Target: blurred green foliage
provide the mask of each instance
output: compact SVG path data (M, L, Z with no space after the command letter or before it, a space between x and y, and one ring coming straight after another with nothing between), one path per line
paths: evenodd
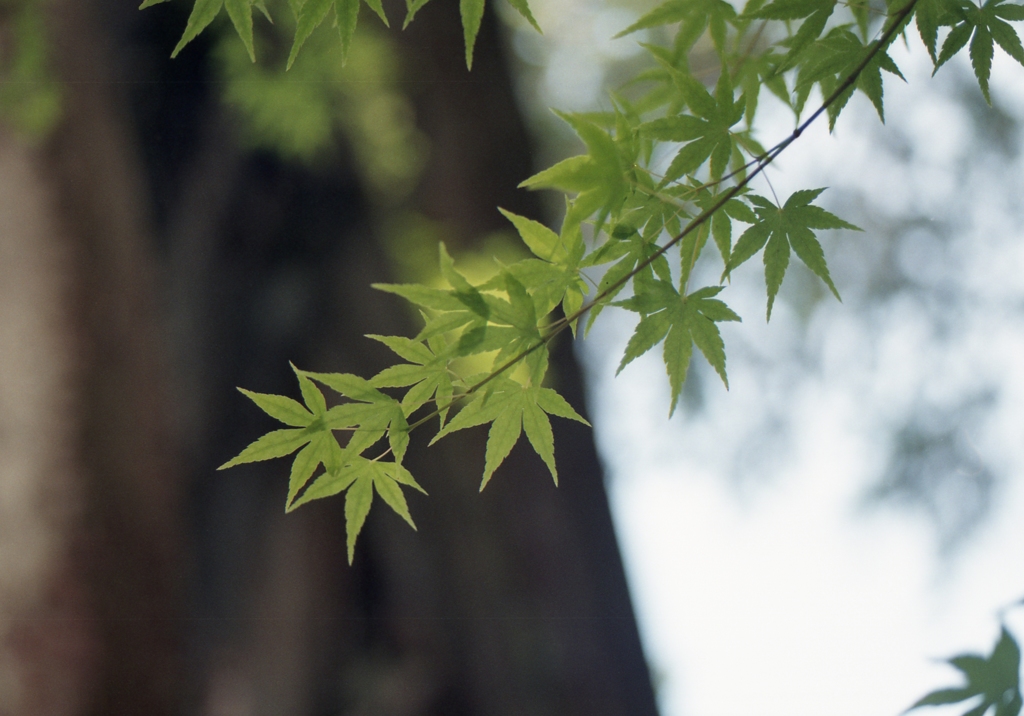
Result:
M43 138L56 124L61 115L61 91L49 68L49 47L44 25L43 4L40 0L9 0L0 5L0 39L2 51L0 58L0 116L18 133L31 139Z
M352 39L347 61L343 64L341 49L328 32L314 32L290 70L285 71L278 60L286 48L288 27L282 18L278 25L259 23L255 42L261 50L255 63L250 61L245 50L230 33L220 33L215 50L218 71L224 80L223 101L236 110L243 141L251 146L273 150L286 158L311 163L335 155L330 151L342 139L351 149L362 177L378 199L391 203L405 198L415 185L427 158L428 146L425 136L416 128L411 99L399 90L402 70L395 44L378 32L361 28Z

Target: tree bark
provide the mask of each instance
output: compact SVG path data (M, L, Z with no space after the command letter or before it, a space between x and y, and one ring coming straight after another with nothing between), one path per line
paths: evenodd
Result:
M20 521L33 524L19 540L35 534L36 548L18 552L34 563L33 574L19 586L27 593L20 606L5 594L5 606L17 612L5 637L6 684L15 693L3 713L46 714L175 713L182 684L180 654L180 488L168 428L159 320L153 298L156 275L139 165L135 159L133 137L118 113L117 85L95 22L97 7L69 0L48 5L50 68L62 91L63 118L41 146L33 148L9 134L3 138L7 222L19 229L4 235L11 257L10 305L38 320L26 342L15 331L1 330L3 344L16 354L37 353L39 359L5 364L8 381L36 390L39 399L18 401L22 411L11 418L23 433L37 420L40 429L17 439L10 449L36 454L21 479L29 480L24 490L8 492Z

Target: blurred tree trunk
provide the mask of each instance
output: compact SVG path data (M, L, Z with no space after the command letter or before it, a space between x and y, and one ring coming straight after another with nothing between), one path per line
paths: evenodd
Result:
M5 306L37 321L23 336L5 326L0 339L5 347L5 381L22 389L6 418L14 424L6 449L25 456L4 461L4 496L16 519L4 520L4 553L35 564L17 589L26 593L20 602L4 594L5 627L3 654L4 714L175 714L181 685L180 478L175 470L168 427L160 329L153 292L156 278L141 170L130 128L125 124L102 34L97 31L95 8L70 0L48 5L51 70L62 86L63 119L42 145L32 148L6 132L3 140L5 256ZM36 537L26 551L19 521ZM23 489L6 489L17 480Z
M172 61L167 58L184 25L183 9L168 3L141 13L122 3L59 0L51 12L54 70L66 93L64 121L41 149L26 149L11 137L0 137L0 220L18 228L0 240L3 303L30 308L39 327L28 343L16 330L27 321L0 312L0 398L5 400L0 450L25 449L24 470L4 469L0 556L27 555L18 581L1 569L0 698L16 714L444 714L653 714L655 709L590 430L554 420L561 487L555 489L540 459L519 445L483 495L477 494L486 431L466 431L425 451L426 435L416 436L407 464L432 496L410 498L418 533L378 505L357 548L355 566L345 565L343 499L326 500L283 515L287 468L283 461L214 473L215 467L272 425L231 387L295 394L287 361L312 369L373 374L392 359L362 334L414 331L407 308L368 287L390 273L359 178L342 150L331 165L312 170L239 148L231 119L217 100L205 37ZM468 247L489 232L506 228L495 206L537 216L536 198L513 187L532 172L529 143L519 119L492 10L486 15L472 75L465 72L456 5L436 2L424 8L408 31L394 36L415 76L417 121L431 141L431 161L410 207L444 224L449 245ZM584 395L570 345L563 343L553 354L557 386L582 413ZM47 546L32 552L23 543L31 538Z

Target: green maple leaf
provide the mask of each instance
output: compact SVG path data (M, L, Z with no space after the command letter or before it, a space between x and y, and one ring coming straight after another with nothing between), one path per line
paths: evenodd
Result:
M388 505L414 529L416 528L409 512L408 506L400 485L410 486L426 494L405 467L396 462L386 462L357 456L347 460L339 469L326 471L289 507L289 511L313 500L334 496L346 490L345 510L348 556L349 565L353 561L355 544L370 510L374 491L381 496Z
M196 0L187 22L182 36L172 52L170 57L175 58L184 47L196 37L216 18L224 4L222 0ZM141 10L156 3L148 1L140 5Z
M555 390L539 386L525 386L505 377L493 380L487 391L478 392L435 437L430 444L450 433L490 422L485 458L485 466L480 489L484 489L495 471L508 455L524 430L531 445L547 466L556 485L558 480L554 456L554 442L548 414L575 420L590 426Z
M659 280L645 287L643 292L615 305L641 313L641 320L628 343L617 373L621 371L636 358L645 353L664 340L663 356L670 382L672 394L670 416L674 413L686 376L695 344L719 375L727 389L726 359L723 342L716 321L741 321L740 317L715 297L724 287L705 287L686 296L680 296L671 282Z
M304 0L297 14L296 30L291 50L287 62L287 69L292 66L302 46L315 29L325 20L329 13L333 10L342 45L342 65L346 62L348 53L356 27L360 8L360 0ZM380 0L365 0L366 4L377 14L385 25L390 26Z
M507 268L481 287L482 289L499 290L506 293L508 300L484 293L490 312L492 324L478 330L486 332L480 348L476 352L499 350L493 361L494 370L514 370L518 362L516 358L522 356L534 383L540 384L546 374L548 365L548 351L540 332L540 323L538 319L537 299L546 300L547 292L543 291L530 295L523 282L518 279L515 272ZM527 263L524 278L528 279L537 267Z
M522 260L507 267L507 271L529 290L539 316L545 316L561 302L564 315L570 316L581 307L588 290L587 286L580 274L580 264L585 248L579 228L564 222L562 234L557 234L540 223L499 208L503 215L511 221L528 247L539 258ZM575 334L576 320L570 325Z
M761 2L750 4L743 14L745 18L790 21L804 19L822 11L829 10L830 0L775 0L766 5Z
M376 288L400 295L421 306L443 312L430 320L415 340L429 339L454 331L459 331L459 338L444 355L446 359L496 351L495 367L519 353L529 352L526 361L535 380L540 380L547 368L547 349L542 345L538 319L538 301L544 311L550 311L552 306L548 305L550 286L531 296L517 274L529 283L535 277L537 266L529 264L504 270L488 282L475 287L455 269L453 260L441 243L440 250L440 266L442 275L453 288L447 291L418 285L375 284ZM494 293L501 292L507 295L507 299Z
M460 12L463 29L467 69L471 69L472 65L475 42L481 25L485 7L485 0L460 0ZM530 9L527 0L509 0L509 4L539 32L541 30ZM417 13L426 5L429 0L406 0L407 13L403 23L403 30L409 25Z
M345 456L360 454L386 435L388 439L389 447L398 462L403 459L409 440L409 428L405 412L399 402L378 390L370 381L351 374L333 373L318 373L296 370L300 377L309 378L330 388L351 401L331 408L324 413L323 419L328 428L334 430L351 430L351 436L344 449Z
M451 356L466 355L484 350L478 347L488 326L487 317L482 315L490 310L484 298L474 289L473 293L466 293L461 297L474 302L471 311L455 292L416 284L372 284L373 288L400 296L422 308L431 309L431 313L423 312L425 324L415 340L430 340L454 332L460 333L461 339L452 347Z
M467 69L471 69L475 42L481 24L484 11L485 0L460 0L460 11L464 32L465 54Z
M788 266L791 248L810 270L825 282L837 299L841 299L829 273L821 246L815 236L814 229L847 229L862 230L819 207L810 204L825 188L794 192L781 208L763 196L751 195L749 199L759 220L745 231L737 241L723 273L724 280L734 269L764 248L764 263L768 297L767 317L770 321L773 304Z
M307 378L296 371L305 405L285 396L259 393L239 388L241 392L255 402L263 411L291 428L272 431L258 439L244 449L239 455L220 466L220 470L241 464L266 460L288 455L309 442L320 432L326 429L325 421L326 405L322 394Z
M481 286L474 286L455 269L454 262L442 242L439 248L441 274L452 287L451 295L474 316L473 322L463 335L457 355L467 355L493 349L479 347L477 340L466 341L474 332L482 335L493 324L511 326L528 333L537 333L537 324L535 307L529 298L519 299L526 294L514 278L504 272L499 278L496 286L489 282ZM506 300L485 291L496 289L509 292L510 300ZM509 285L509 278L516 285Z
M453 332L461 332L461 338L452 348L452 353L447 357L462 356L494 349L483 348L482 344L492 318L492 310L502 315L509 315L508 303L484 294L455 269L452 257L448 253L443 242L439 246L439 261L441 274L452 288L448 290L416 284L372 284L373 288L401 296L416 305L431 311L433 315L426 315L426 324L415 340L425 340Z
M405 414L410 415L431 399L435 399L442 427L446 418L453 394L453 384L449 366L449 351L440 336L433 336L427 343L403 337L374 335L367 336L382 343L410 363L388 367L369 380L375 388L398 387L410 387L400 403Z
M298 380L305 405L285 396L258 393L240 389L264 411L292 428L273 431L262 437L220 468L287 455L301 447L294 459L290 473L286 509L287 513L313 500L336 495L346 490L346 524L348 539L348 559L352 562L355 542L369 510L374 488L390 507L415 529L400 484L424 491L401 463L408 443L408 425L402 405L378 390L371 382L350 374L330 374L302 371L292 366ZM361 454L386 435L395 460L391 462L367 458ZM405 339L383 341L401 354L423 357L427 347ZM352 401L328 408L324 396L313 381L326 385ZM346 431L351 436L343 449L337 440L333 431ZM310 482L321 463L325 471Z
M252 17L252 11L253 5L251 0L223 0L230 19L246 49L251 61L255 63L255 52L253 40Z
M758 218L746 203L739 198L733 198L728 201L713 214L710 221L711 233L724 262L727 263L732 251L732 223L734 219L747 224L755 224ZM703 211L707 211L714 207L721 199L721 195L714 193L706 188L700 188L696 193L694 201ZM691 260L691 253L684 244L681 251L684 273L688 275L694 263L695 255ZM693 236L699 232L690 232ZM681 281L685 282L685 276Z
M735 71L733 79L735 85L741 89L746 102L744 119L748 127L752 127L762 87L766 88L788 106L792 106L792 100L781 68L783 56L769 49L764 52L745 59Z
M270 15L263 0L196 0L182 36L171 55L173 59L218 16L222 7L226 9L236 31L243 43L251 60L255 63L255 53L253 39L252 12L254 5L270 21ZM296 33L286 67L291 67L302 45L333 9L342 42L342 60L344 64L356 26L361 0L308 0L292 4L297 16ZM390 26L380 0L365 0L366 4L381 18L385 25ZM139 9L144 9L168 0L144 0Z
M597 288L597 294L607 294L605 302L593 307L588 318L587 331L591 327L606 305L626 287L626 283L613 287L633 272L637 266L647 261L660 250L657 240L663 231L678 233L681 226L680 218L689 216L680 207L657 197L647 197L640 195L638 206L622 216L612 231L607 242L584 259L583 266L593 266L614 262L604 273ZM667 260L663 254L635 274L632 280L635 285L649 283L655 280L655 276L665 281L671 281L671 271Z
M954 16L956 21L944 42L935 64L935 72L970 41L969 52L971 63L986 101L990 104L989 81L994 50L994 42L1020 64L1024 66L1024 48L1016 32L1006 20L1016 21L1024 20L1024 7L999 0L988 0L980 8L967 0L960 0L957 7L946 5L947 17Z
M803 20L797 31L781 44L789 50L780 65L780 70L788 69L800 62L803 54L821 34L834 11L837 0L777 0L744 15L748 18L786 21Z
M963 673L968 682L964 686L936 690L918 700L907 711L926 706L952 704L981 696L981 702L965 712L963 716L984 716L994 707L994 716L1018 716L1023 705L1019 682L1020 650L1012 635L1003 627L999 639L990 656L986 657L970 654L961 655L949 659L949 663Z
M927 48L934 65L937 61L937 40L939 27L954 25L961 18L965 0L918 0L914 14L920 37Z
M485 0L460 0L460 10L463 26L467 69L471 69L475 42L483 16ZM509 0L509 4L514 8L540 33L540 28L532 14L526 0Z
M722 72L713 98L700 82L691 75L680 73L678 83L685 93L688 106L695 113L691 115L682 114L654 120L640 125L638 129L643 137L661 141L686 142L673 159L659 185L660 188L683 176L692 174L710 158L710 174L713 181L720 179L732 154L734 138L730 128L743 119L746 103L736 101L727 73Z
M241 453L218 468L225 469L236 465L286 456L303 447L294 460L290 476L286 510L294 509L296 497L322 463L328 472L338 472L350 460L387 435L390 449L399 463L403 457L408 443L408 424L402 407L398 402L377 390L370 382L353 375L312 373L292 367L299 382L305 405L285 396L258 393L239 389L270 416L292 427L271 431L248 446ZM323 395L314 380L334 389L353 401L329 408ZM332 434L335 430L348 432L350 437L343 449Z
M855 34L845 27L838 27L809 47L802 60L795 88L797 95L795 106L797 114L801 112L814 84L820 84L822 95L828 97L854 71L873 48L873 43L864 44ZM855 84L835 100L828 108L830 129L834 128L836 120L855 90L859 89L868 96L880 118L884 122L882 69L905 80L899 69L886 51L879 51L861 71Z
M723 0L669 0L646 14L614 37L619 38L642 29L677 23L681 23L680 30L675 42L677 46L689 51L707 28L719 55L724 54L727 34L727 25L736 19L737 14L733 6Z
M524 242L534 255L540 259L558 266L570 269L577 268L585 250L582 235L571 227L566 229L564 223L562 234L557 234L543 224L500 208L499 210L516 228Z
M334 11L334 23L340 34L342 49L342 64L345 63L357 24L360 8L360 0L300 0L290 3L297 16L295 36L286 66L291 67L303 45L315 29L320 26L330 13ZM270 20L264 0L196 0L182 37L172 53L172 59L217 17L222 7L226 7L230 18L252 61L255 61L252 24L252 7L256 7ZM482 22L485 0L460 0L460 14L462 20L467 68L471 69L475 42ZM508 0L510 4L540 33L540 28L529 7L527 0ZM406 0L407 13L403 25L403 30L428 0ZM390 26L381 0L364 0L367 6L380 17L385 26ZM144 0L139 9L143 9L169 0Z
M478 286L471 285L454 267L454 263L441 243L441 273L453 288L453 295L467 308L481 320L474 330L481 331L490 329L493 325L511 327L518 333L530 337L539 337L537 308L533 299L512 272L504 270L490 280ZM507 300L493 293L502 292L508 296ZM511 335L506 331L501 335ZM478 349L473 352L484 352Z
M615 137L589 118L582 115L555 112L569 124L586 145L588 153L568 158L525 180L518 186L532 189L553 188L577 194L566 213L566 221L572 230L594 213L600 214L596 223L599 229L606 217L617 213L628 190L627 169L633 167L637 160L636 145L631 138Z

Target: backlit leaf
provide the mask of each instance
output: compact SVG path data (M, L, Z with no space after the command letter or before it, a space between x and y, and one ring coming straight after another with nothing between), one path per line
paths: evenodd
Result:
M460 11L464 32L465 54L467 69L472 69L473 52L476 38L479 31L484 11L485 0L460 0Z
M266 460L284 456L293 452L301 446L310 441L311 433L302 429L279 429L266 434L246 447L239 455L220 466L218 470L225 469L240 464Z
M720 286L704 288L682 297L668 281L658 281L656 295L638 296L614 304L641 314L641 319L629 341L618 372L635 359L664 340L663 355L672 390L670 416L674 411L686 377L692 353L692 344L697 346L728 388L724 347L716 322L725 321L741 321L740 317L715 297L724 288Z
M522 409L511 408L501 412L493 421L489 431L486 449L484 471L480 487L481 492L490 480L493 473L508 455L520 436L522 428Z
M255 402L264 412L287 425L298 427L305 427L313 421L313 414L296 401L288 397L279 395L258 393L241 388L237 389Z
M836 298L840 298L826 265L823 251L811 228L861 229L810 203L824 189L795 192L781 208L766 198L754 195L750 197L758 220L738 240L723 273L723 280L737 267L764 248L763 258L768 295L767 317L770 321L773 304L787 269L791 247L811 271L824 281Z
M554 457L554 439L550 421L546 414L537 403L524 403L522 417L522 425L529 441L538 455L542 458L549 470L556 486L559 482Z
M345 508L348 560L349 564L353 563L355 543L371 507L373 495L373 478L368 467L365 467L346 492Z
M415 530L416 528L409 511L405 497L397 482L384 472L381 466L377 466L373 472L373 484L376 491L389 506Z

